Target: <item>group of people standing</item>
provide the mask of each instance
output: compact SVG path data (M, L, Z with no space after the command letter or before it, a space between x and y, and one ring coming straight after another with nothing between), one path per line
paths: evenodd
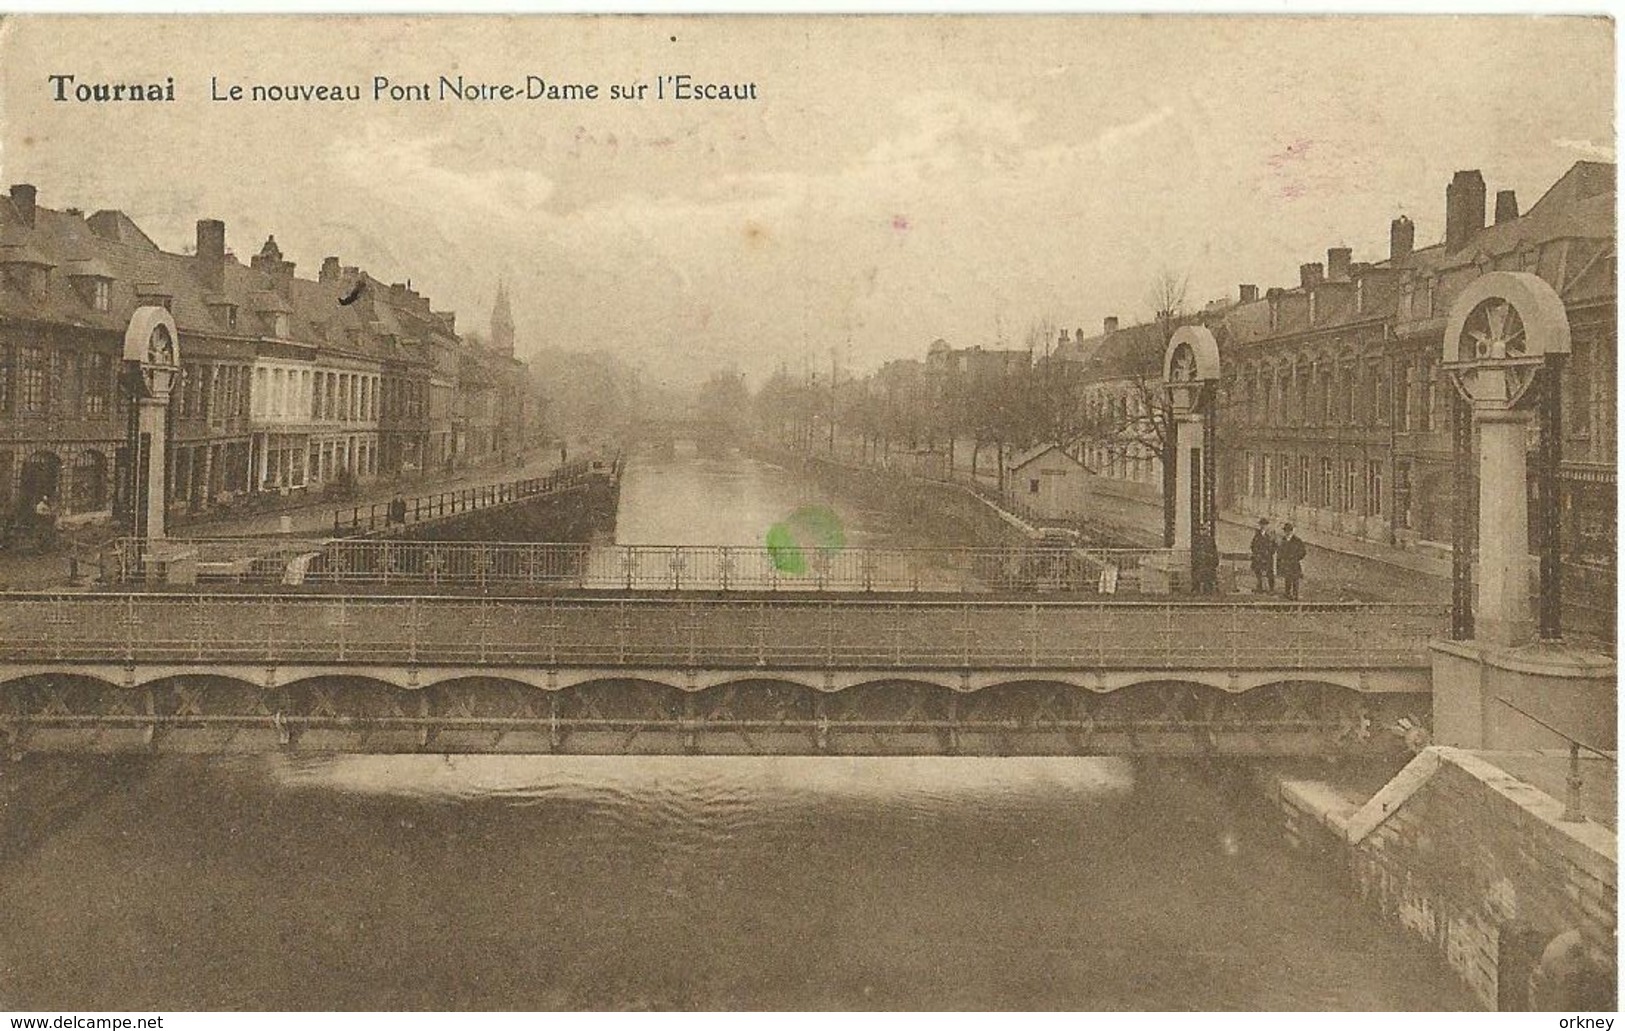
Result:
M1285 523L1282 527L1282 535L1278 538L1270 527L1269 520L1261 517L1251 542L1251 567L1256 579L1256 591L1274 593L1277 571L1284 581L1284 597L1288 600L1299 600L1302 575L1302 565L1307 550L1302 540L1295 535L1293 523Z

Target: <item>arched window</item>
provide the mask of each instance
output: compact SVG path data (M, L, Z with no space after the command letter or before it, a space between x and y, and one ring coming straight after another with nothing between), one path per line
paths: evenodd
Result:
M71 466L69 511L77 513L97 511L105 507L107 500L107 460L101 451L89 450L80 453Z

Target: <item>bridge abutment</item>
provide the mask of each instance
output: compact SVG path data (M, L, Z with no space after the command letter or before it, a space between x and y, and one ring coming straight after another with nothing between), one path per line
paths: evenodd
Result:
M1433 947L1486 1007L1493 1010L1612 1010L1616 1005L1617 841L1614 831L1597 823L1566 820L1566 806L1535 785L1505 772L1512 758L1533 765L1540 753L1497 754L1430 746L1373 795L1333 782L1266 773L1262 784L1280 816L1289 846L1330 858L1362 899L1393 926Z
M1434 739L1438 744L1466 748L1507 749L1567 748L1573 739L1603 751L1617 748L1617 666L1614 659L1555 644L1536 644L1510 648L1479 641L1436 641L1431 646L1433 687Z

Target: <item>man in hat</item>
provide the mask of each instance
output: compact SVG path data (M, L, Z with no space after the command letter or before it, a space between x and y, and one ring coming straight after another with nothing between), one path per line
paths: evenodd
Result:
M1275 586L1275 561L1277 544L1273 534L1269 529L1269 519L1260 518L1250 545L1251 567L1256 579L1256 593L1264 593L1267 587L1268 593L1273 593Z
M1289 600L1298 600L1302 573L1302 563L1306 555L1306 547L1300 538L1296 538L1293 524L1288 523L1283 526L1283 537L1277 547L1276 558L1280 572L1285 582L1285 597Z

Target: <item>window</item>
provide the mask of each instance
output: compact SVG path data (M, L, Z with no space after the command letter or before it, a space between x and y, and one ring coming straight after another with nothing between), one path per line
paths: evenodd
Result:
M263 418L268 412L269 371L264 367L257 367L254 371L254 381L251 401L252 411L256 417Z
M1297 495L1296 499L1299 503L1306 504L1310 503L1312 487L1311 459L1307 456L1299 456L1298 461Z
M1365 280L1361 278L1356 280L1355 287L1355 312L1359 314L1363 313L1365 309Z
M100 451L91 450L80 453L71 467L70 482L69 511L77 513L97 511L107 504L107 465L105 457Z
M1246 480L1245 492L1246 496L1253 497L1258 496L1258 489L1259 478L1257 466L1257 457L1251 452L1246 452L1244 458L1244 464Z
M110 284L108 280L99 278L92 281L91 294L91 302L94 310L104 312L109 311L110 301Z
M54 408L64 412L72 409L77 403L79 395L73 383L72 355L62 350L51 350L49 359L50 367L47 383L47 400Z
M109 355L97 353L82 356L81 378L84 415L92 418L104 416L111 407L112 386L112 363Z
M1435 372L1433 363L1425 356L1421 361L1418 372L1419 380L1419 400L1416 429L1423 432L1431 432L1434 426L1435 386L1434 378Z
M12 412L15 401L14 349L8 344L0 344L0 413Z
M1366 471L1364 515L1371 517L1380 517L1383 513L1383 465L1381 461L1374 460L1368 462Z
M1412 519L1411 500L1412 488L1411 484L1412 476L1410 462L1396 462L1396 475L1394 484L1395 494L1395 510L1399 529L1409 529L1413 526Z
M1340 506L1343 512L1353 513L1356 509L1356 502L1359 496L1359 464L1353 460L1345 460L1344 467L1343 488Z
M1029 479L1029 493L1034 494L1038 494L1040 491L1040 479Z
M18 410L23 413L37 413L44 410L46 402L46 354L40 347L21 347L18 374Z
M1332 460L1328 458L1321 458L1321 475L1320 496L1316 499L1321 507L1329 510L1335 508L1336 489L1337 485Z

